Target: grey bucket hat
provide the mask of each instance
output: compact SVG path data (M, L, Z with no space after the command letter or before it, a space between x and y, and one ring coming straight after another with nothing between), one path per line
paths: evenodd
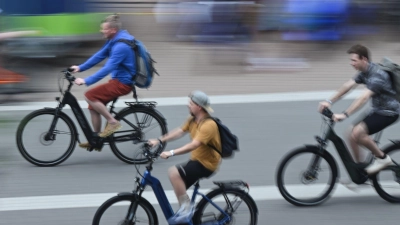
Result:
M195 103L201 107L209 113L213 113L214 111L210 106L210 102L209 98L204 92L200 91L193 91L189 96L190 99Z

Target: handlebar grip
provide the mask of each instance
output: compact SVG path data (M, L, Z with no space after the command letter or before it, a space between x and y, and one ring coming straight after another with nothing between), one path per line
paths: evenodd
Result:
M332 119L333 113L329 108L324 108L322 112L322 114L330 119Z
M68 72L73 72L74 70L74 69L70 67L68 68L67 69Z
M160 153L154 152L153 154L151 151L152 146L146 141L144 141L142 148L143 148L143 152L144 156L150 160L152 160L158 157L159 155L160 157ZM161 142L158 146L162 148L163 146Z

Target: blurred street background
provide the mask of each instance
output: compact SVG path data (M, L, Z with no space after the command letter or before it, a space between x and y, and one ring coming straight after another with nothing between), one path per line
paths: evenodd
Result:
M210 94L235 94L319 90L334 89L346 79L354 74L353 68L349 67L346 51L352 44L360 43L370 47L373 61L379 61L381 57L388 56L395 60L399 59L400 46L398 42L399 26L399 1L315 0L271 0L249 1L148 1L36 0L17 0L11 1L1 0L0 7L3 11L0 15L1 21L0 31L5 32L24 30L39 30L39 34L1 40L1 64L4 69L25 76L26 80L1 86L2 93L17 93L17 95L1 96L3 100L13 103L18 102L51 100L58 90L57 83L59 71L73 64L80 64L101 48L104 42L99 32L99 22L109 13L120 13L124 28L144 43L157 62L156 67L162 76L156 77L152 89L139 91L141 97L186 96L193 88L199 88ZM87 87L74 87L74 93L81 97ZM102 64L77 76L84 77L94 73Z
M361 195L354 193L342 195L314 208L300 208L292 206L281 198L275 187L275 169L279 161L289 150L307 143L314 143L313 136L319 134L320 118L316 111L318 102L329 96L321 94L335 89L357 73L350 65L346 52L353 44L363 44L369 48L375 63L385 56L400 64L400 0L262 0L254 1L214 0L206 1L162 0L157 1L118 0L0 0L0 118L0 225L39 224L90 224L101 199L92 205L63 208L63 201L53 207L19 207L32 196L62 196L129 191L133 188L134 166L119 162L106 147L101 153L87 152L77 147L72 157L61 165L53 168L39 168L29 164L20 156L15 143L15 132L20 120L33 110L14 110L6 107L22 106L39 102L50 102L47 107L56 107L54 98L60 96L59 83L60 71L72 65L79 65L100 49L105 42L99 32L101 19L110 14L119 13L123 28L142 41L157 62L155 66L159 73L148 90L138 89L139 98L156 99L171 97L186 97L192 90L199 89L211 96L230 96L232 101L214 105L215 113L239 136L242 151L232 160L224 162L220 172L211 180L246 179L257 190L271 191L275 197L264 199L256 199L260 212L259 224L359 224L394 223L399 221L399 206L386 203L376 193ZM156 107L167 119L169 131L181 124L188 114L185 106L171 103ZM292 93L294 99L297 93L309 93L310 98L290 101L276 99L269 102L238 103L237 98L249 95ZM188 156L181 156L165 161L158 160L154 174L159 177L165 190L173 190L167 178L167 168L185 160ZM400 133L397 124L382 136L382 143L387 144L389 138L398 139ZM71 92L81 101L88 87L74 86ZM99 70L105 61L89 70L74 75L85 78ZM1 38L1 34L21 31L35 31L24 35ZM352 102L345 100L333 108L341 112ZM341 136L351 121L344 121L337 129ZM15 208L5 205L7 198L16 198ZM172 149L185 143L186 139L171 143L168 147ZM209 188L214 187L209 179L202 187ZM166 224L158 206L160 224ZM348 177L340 162L341 177ZM131 93L120 100L133 98ZM337 156L335 150L330 146L331 153Z

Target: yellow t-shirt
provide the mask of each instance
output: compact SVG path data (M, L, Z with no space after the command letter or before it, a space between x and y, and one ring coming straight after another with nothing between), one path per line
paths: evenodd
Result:
M194 117L189 117L182 127L181 127L183 131L190 133L192 140L196 140L202 143L200 146L191 152L191 160L199 161L202 165L211 171L215 171L218 167L221 161L221 155L208 145L214 146L216 148L221 152L221 142L217 124L210 118L206 118L198 123L192 118Z

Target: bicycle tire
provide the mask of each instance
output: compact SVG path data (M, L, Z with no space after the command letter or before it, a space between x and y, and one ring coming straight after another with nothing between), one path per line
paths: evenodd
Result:
M136 127L141 127L137 124L143 124L143 122L138 121L137 113L141 113L144 117L145 123L149 120L155 119L160 128L160 133L154 134L150 136L146 136L140 129L140 134L133 134L141 137L132 137L137 139L137 141L141 141L152 138L157 138L160 136L164 135L168 132L166 124L165 119L158 114L155 110L149 108L141 107L137 108L127 108L118 113L115 117L119 121L124 121L126 122L130 120L125 118L132 114L135 114L134 119L137 121L134 121ZM148 163L148 158L138 158L135 151L131 146L132 145L127 146L128 150L127 150L131 156L124 154L120 148L116 144L116 140L120 134L126 132L133 133L129 131L123 131L123 130L115 133L111 136L110 141L110 146L113 152L117 158L126 163L131 164L143 164ZM166 144L161 147L156 148L157 153L161 153L165 148ZM128 138L125 142L134 141L134 140ZM139 132L134 130L133 132ZM158 136L152 136L154 135L160 135ZM137 152L140 148L136 150Z
M126 195L116 196L109 199L100 206L97 210L93 219L92 224L93 225L103 225L100 223L104 214L107 210L108 209L115 204L116 204L126 201L124 202L129 202L131 203L136 202L138 203L138 207L142 207L146 213L148 217L149 221L148 225L158 225L158 220L156 212L154 208L148 201L141 197L136 196L132 194L128 195ZM133 221L127 221L123 219L117 224L120 225L132 225L137 224Z
M399 196L394 196L386 191L382 186L378 177L386 170L382 170L378 173L370 176L371 181L372 180L374 188L380 197L387 201L391 203L400 203L400 183L395 184L397 187L397 195ZM389 155L393 155L394 152L399 151L400 151L400 145L397 143L388 146L383 149L382 151ZM392 190L394 189L390 189L388 190Z
M290 203L297 206L312 206L320 204L329 199L330 195L336 183L338 175L338 171L336 163L332 156L326 151L321 152L317 146L305 146L307 147L302 147L294 150L284 157L279 165L277 170L276 181L279 190L281 194L284 198L286 200ZM293 158L298 155L305 153L310 153L319 156L327 162L331 169L331 176L329 182L328 187L324 193L320 197L309 200L301 200L294 197L289 193L285 187L284 180L284 174L286 167L291 160Z
M29 114L23 118L19 125L17 129L16 140L18 149L22 156L29 162L37 166L46 167L54 166L59 164L63 162L70 157L74 150L76 145L77 139L77 133L76 128L71 119L65 114L61 112L59 114L59 119L63 120L69 130L71 138L68 147L64 153L59 157L53 160L44 161L36 158L29 154L25 145L23 135L27 125L34 119L40 116L49 115L53 120L55 113L55 109L40 109ZM39 139L44 146L43 142L47 142L43 139L43 132ZM51 123L49 120L49 127ZM45 132L47 130L43 129Z
M207 194L206 197L211 200L216 198L224 194L229 194L240 197L245 204L248 208L250 213L250 220L248 224L244 223L241 220L240 225L256 225L258 221L258 212L256 204L249 194L242 190L235 188L227 187L225 188L219 188L215 189ZM205 208L209 205L215 208L212 209L217 209L210 204L205 198L202 198L198 204L197 204L195 213L192 219L194 225L199 225L205 223L213 224L217 224L218 220L222 219L221 215L213 219L211 218L212 221L203 217L205 213ZM227 212L232 219L226 224L235 224L231 222L238 220L232 215L236 212Z

